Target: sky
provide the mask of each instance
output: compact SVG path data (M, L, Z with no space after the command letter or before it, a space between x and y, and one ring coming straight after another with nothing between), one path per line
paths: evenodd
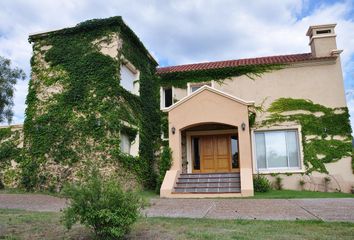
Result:
M122 16L124 20L142 41L161 66L252 57L310 52L308 36L304 35L310 25L336 23L337 47L344 50L341 56L347 102L351 116L351 123L354 130L354 0L333 1L329 0L250 0L246 1L242 0L59 0L0 0L0 56L11 59L13 65L22 69L27 73L27 80L18 82L16 87L13 125L22 123L24 119L25 103L30 73L30 59L32 52L31 46L28 42L28 35L32 33L74 26L78 23L89 19Z

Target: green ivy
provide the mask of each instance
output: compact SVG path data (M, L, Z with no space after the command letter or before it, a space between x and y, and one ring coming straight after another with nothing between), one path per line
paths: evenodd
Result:
M93 157L103 161L120 162L125 168L135 172L139 180L148 188L155 188L158 175L155 171L157 157L162 145L167 145L166 141L161 141L161 126L168 135L168 124L167 117L160 112L159 105L159 90L160 86L186 87L187 82L201 82L213 80L220 81L224 79L237 76L246 75L252 78L266 72L282 68L281 64L254 65L157 75L155 73L157 64L151 57L139 39L123 21L121 17L114 17L106 19L94 19L79 24L75 27L52 32L42 35L31 36L29 40L33 45L34 54L31 59L32 75L29 85L29 92L26 100L27 106L24 125L25 145L21 164L22 172L22 183L28 189L36 188L40 181L50 181L41 177L40 169L49 159L54 161L58 164L73 165L80 161L90 161ZM140 72L140 97L130 93L120 86L120 73L121 56L129 60ZM125 132L132 141L139 132L140 143L139 148L139 157L134 157L123 154L119 149L120 137L120 132ZM122 40L122 46L116 58L102 54L94 42L100 39L108 43L113 40L114 33ZM43 94L47 93L45 87L62 86L63 90L43 100Z
M133 32L128 28L120 17L92 20L81 23L75 27L49 33L45 36L34 36L29 39L33 44L34 55L31 60L32 73L27 100L26 118L24 123L26 159L22 165L23 171L23 184L29 189L34 188L38 185L39 177L38 168L52 158L58 164L74 164L79 161L89 160L93 156L103 161L119 161L127 168L134 168L138 178L146 187L154 188L155 184L154 164L155 160L155 153L160 143L159 85L155 75L156 63L150 56L141 42ZM122 55L132 63L140 72L140 97L133 94L121 87L119 74ZM116 59L102 54L93 42L104 37L107 42L112 41L113 34L117 34L122 39L123 43ZM139 131L140 141L140 158L127 156L120 152L119 144L120 140L120 132L125 132L132 142ZM45 102L39 99L42 85L51 86L56 84L63 86L63 91L50 97ZM50 69L41 66L42 62L39 55L44 55ZM51 46L49 50L42 50L42 46Z
M307 168L307 172L317 171L325 173L329 173L328 172L324 164L337 161L344 157L351 156L352 146L351 126L350 126L348 109L346 107L340 108L329 108L319 104L316 104L309 100L302 99L280 98L273 102L267 111L272 114L260 124L263 126L273 125L277 123L288 122L295 122L301 125L303 150L304 152L304 163ZM309 111L290 114L285 113L292 111ZM335 136L339 136L345 139L343 140L338 140L333 137ZM309 136L316 136L312 139L305 139Z
M2 141L10 137L11 137L12 133L11 128L0 128L0 141Z
M20 140L20 130L13 130L12 126L7 128L0 128L0 143L1 141L0 148L0 171L5 169L10 166L11 162L11 160L17 161L20 159L21 153L21 149L19 148Z
M7 185L8 181L6 181L11 170L10 168L11 166L11 161L15 161L18 162L21 160L22 154L22 150L20 146L21 142L20 134L21 136L21 134L19 129L14 129L11 127L7 127L9 128L0 128L0 143L1 141L0 148L0 185L4 183Z
M256 77L260 76L265 73L284 68L286 64L265 64L261 65L250 65L231 67L191 71L177 72L159 74L161 86L165 87L172 86L180 88L187 88L187 83L198 82L207 82L213 80L218 82L222 82L227 79L240 76L245 75L252 79Z
M170 170L170 169L172 165L172 151L168 146L164 146L162 150L161 158L160 156L158 167L159 165L158 174L156 191L159 193L161 185L162 185L166 172L166 171Z

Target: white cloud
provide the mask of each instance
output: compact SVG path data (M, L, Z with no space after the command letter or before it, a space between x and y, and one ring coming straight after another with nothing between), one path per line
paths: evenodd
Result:
M26 70L29 76L29 62L31 54L31 47L27 40L29 33L72 26L86 19L101 18L120 15L142 40L147 47L163 64L179 64L204 61L208 61L291 53L309 52L308 38L304 35L309 25L335 22L339 24L336 29L337 35L338 48L343 49L342 59L345 79L347 89L354 89L354 25L353 16L348 17L353 6L352 1L336 2L329 4L313 0L300 1L296 0L261 0L253 1L231 0L112 0L105 1L93 0L63 0L59 1L49 0L14 0L10 1L0 1L0 54L13 60L14 64ZM22 121L25 107L25 98L27 91L27 82L18 83L15 101L15 109L16 123ZM348 103L354 118L353 95L347 95Z

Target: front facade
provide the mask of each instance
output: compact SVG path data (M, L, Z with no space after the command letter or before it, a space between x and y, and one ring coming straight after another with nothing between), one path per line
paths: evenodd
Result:
M301 189L317 191L336 191L349 192L354 183L353 164L351 157L351 131L345 97L340 59L340 51L336 46L335 24L312 26L307 33L310 39L311 52L307 53L156 68L157 64L138 38L120 17L87 21L79 24L75 27L30 35L30 41L33 45L32 70L23 132L24 138L15 138L13 134L20 136L14 129L3 129L0 152L6 165L1 172L8 187L21 185L28 189L43 189L59 191L65 182L78 180L85 175L88 167L95 165L106 175L113 175L127 187L142 186L152 189L163 180L160 190L161 197L177 198L194 197L237 197L254 195L253 181L254 175L261 174L288 189ZM172 167L166 174L160 168L159 152L163 145L168 145L172 151ZM10 156L6 155L9 146L14 147Z
M163 78L169 78L170 82L181 81L181 74L186 76L186 84L165 85L161 89L161 109L168 114L168 137L169 145L172 151L173 164L171 170L167 172L161 189L161 197L176 198L180 197L253 196L253 176L257 174L265 175L273 184L277 179L285 189L301 189L319 191L336 191L349 192L354 182L354 177L351 162L351 132L347 112L340 58L341 51L336 46L335 24L310 26L307 34L310 40L311 53L298 54L185 65L159 68L157 72ZM263 66L269 64L279 64L279 68L264 72L251 78L245 75L228 77L221 80L217 77L206 81L194 81L187 82L189 77L204 71L215 71L229 67Z

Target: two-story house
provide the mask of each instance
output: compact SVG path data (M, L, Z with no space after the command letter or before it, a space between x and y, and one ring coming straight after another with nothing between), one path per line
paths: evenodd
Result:
M351 148L351 132L348 117L340 58L342 50L338 50L336 44L335 24L310 26L307 32L311 52L295 54L201 63L157 68L157 73L163 80L161 90L161 109L168 114L168 141L173 154L173 164L171 170L167 172L161 190L161 197L232 197L253 195L253 177L257 174L266 175L272 183L278 178L278 184L288 189L304 189L318 191L340 191L349 192L354 180L350 154ZM271 64L275 69L251 76L224 76L225 69L270 66ZM212 74L214 78L207 78L206 74Z

